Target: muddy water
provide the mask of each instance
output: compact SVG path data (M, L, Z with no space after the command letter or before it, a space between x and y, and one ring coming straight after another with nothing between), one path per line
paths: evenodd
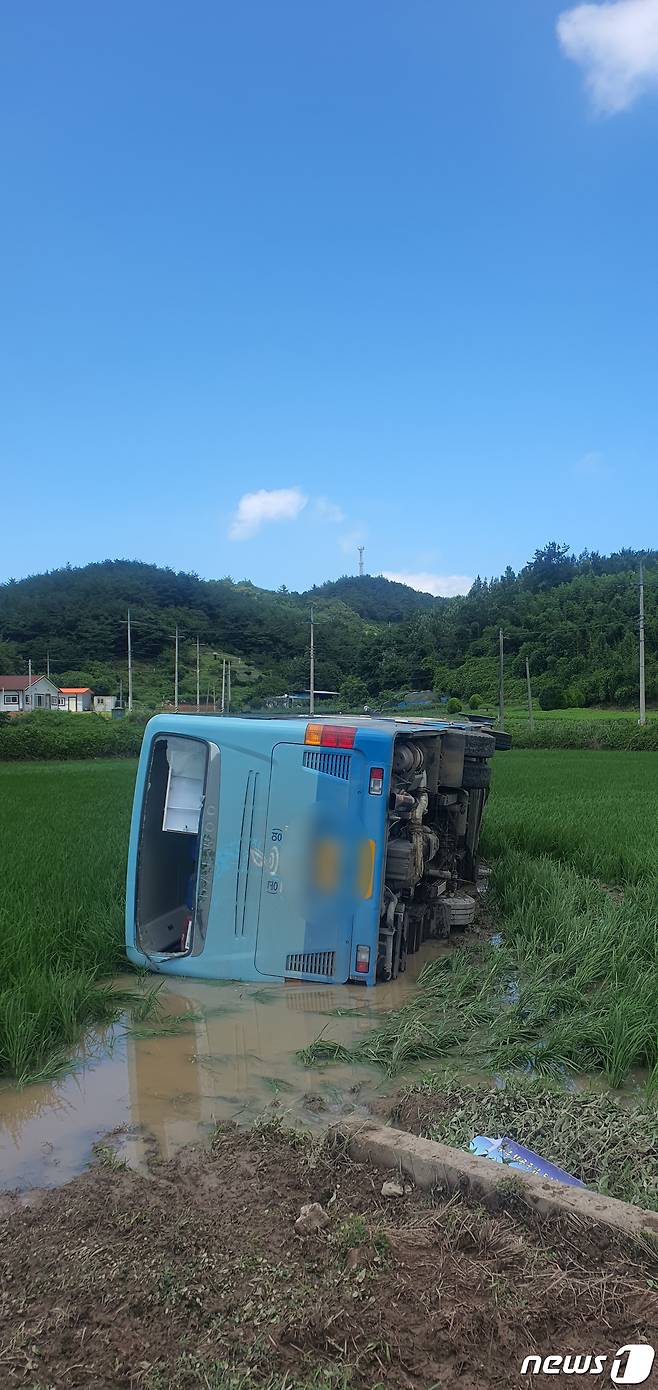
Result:
M154 1135L165 1157L205 1136L217 1121L232 1120L248 1123L270 1107L292 1122L318 1127L347 1112L366 1113L369 1102L394 1087L372 1068L333 1064L326 1068L305 1068L296 1058L297 1051L312 1042L324 1028L330 1038L349 1044L374 1024L381 1012L396 1007L412 994L421 965L446 948L428 945L409 961L407 972L393 983L370 991L358 986L266 986L170 980L160 993L161 1013L152 1028L165 1024L168 1016L190 1015L184 1031L168 1036L133 1037L127 1017L105 1033L91 1034L72 1060L74 1069L60 1080L17 1090L8 1086L0 1090L0 1187L7 1189L54 1185L67 1181L91 1160L94 1144L110 1131L121 1131L111 1142L128 1161L139 1167L144 1161L144 1136ZM326 1016L335 1009L359 1009L361 1016ZM119 982L135 989L134 975Z

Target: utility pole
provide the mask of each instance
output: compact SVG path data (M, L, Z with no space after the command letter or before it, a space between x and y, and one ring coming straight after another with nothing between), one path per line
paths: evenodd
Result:
M529 728L532 729L534 725L532 699L531 682L530 678L529 661L527 656L525 660L526 674L529 721Z
M222 684L221 707L221 711L222 717L225 713L226 680L226 658L223 658L222 673Z
M315 683L315 664L314 641L314 619L313 608L311 605L310 612L310 677L309 700L309 714L314 715Z
M230 715L231 701L231 660L229 659L227 663L227 714Z
M130 610L128 607L127 618L127 645L128 667L128 712L132 711L133 705L132 661L131 630L131 623Z
M28 691L30 704L31 708L33 708L32 701L31 689L32 681L32 664L31 657L28 661Z
M640 560L639 603L639 724L642 726L646 724L645 677L645 630L644 607L644 585L643 562Z
M504 725L504 639L502 627L499 630L499 729L503 731Z
M359 556L359 577L363 577L364 573L364 546L362 545L357 547Z
M199 637L197 637L196 642L196 706L197 714L200 714L200 652Z
M178 710L179 704L179 631L178 626L176 626L175 633L175 683L174 700L175 710Z
M217 685L213 684L213 712L216 712L216 686Z
M47 649L46 660L47 672L47 676L50 680L50 656L49 649Z

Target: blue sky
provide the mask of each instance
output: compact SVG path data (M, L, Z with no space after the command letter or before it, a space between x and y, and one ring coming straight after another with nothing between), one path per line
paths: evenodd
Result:
M117 555L297 589L356 568L359 541L370 571L422 577L423 586L450 592L471 576L519 566L549 537L600 550L657 545L658 339L658 2L643 0L571 7L545 0L479 0L451 7L432 0L265 0L90 4L36 0L4 8L0 23L0 241L1 309L0 508L4 519L0 578Z

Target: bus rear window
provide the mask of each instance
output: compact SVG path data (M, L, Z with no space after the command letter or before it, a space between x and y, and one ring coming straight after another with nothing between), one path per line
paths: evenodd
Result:
M199 739L170 735L154 739L143 804L138 859L136 898L137 935L140 948L146 953L188 954L193 938L201 827L208 760L208 745Z

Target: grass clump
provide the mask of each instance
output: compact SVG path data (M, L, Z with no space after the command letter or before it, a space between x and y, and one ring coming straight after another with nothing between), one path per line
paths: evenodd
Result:
M352 1249L357 1249L367 1244L370 1236L368 1224L364 1216L354 1213L337 1228L334 1238L336 1246L340 1254L345 1255Z
M488 999L489 975L497 969L495 957L491 957L491 969L482 973L476 965L471 964L465 951L427 963L419 977L417 994L399 1009L387 1014L376 1028L350 1046L338 1043L321 1036L297 1055L306 1066L335 1061L379 1065L390 1075L397 1075L413 1064L450 1053L458 1046L466 1043L473 1033L492 1018L492 1007Z

